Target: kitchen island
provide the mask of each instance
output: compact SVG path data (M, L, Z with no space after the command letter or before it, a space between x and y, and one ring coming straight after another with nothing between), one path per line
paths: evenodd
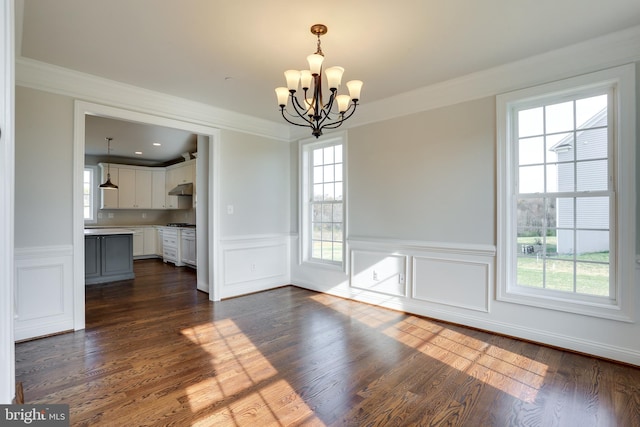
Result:
M132 279L134 278L133 263L133 230L122 228L93 228L84 230L85 238L85 284L94 284L111 282L115 281Z

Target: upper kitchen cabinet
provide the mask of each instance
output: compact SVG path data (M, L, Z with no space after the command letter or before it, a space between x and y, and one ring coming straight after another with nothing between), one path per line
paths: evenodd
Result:
M169 166L166 169L166 188L167 194L179 185L184 184L195 184L195 160L190 160L185 162ZM166 202L166 209L187 209L192 207L192 201L193 197L172 195L167 195ZM193 190L195 193L195 186L193 186Z
M163 168L156 168L152 173L151 197L152 209L166 209L167 207L166 200L168 196L166 188L166 170Z
M118 209L152 209L152 171L145 169L124 168L120 167L119 174Z
M118 209L118 201L119 189L101 189L101 209ZM119 181L119 169L113 165L109 165L104 163L99 164L101 171L101 183L104 183L107 179L107 175L109 172L111 181L113 184L118 185Z
M99 163L102 173L102 183L107 179L107 165L110 169L111 180L119 189L101 190L101 209L188 209L193 207L195 190L195 160L189 161L166 167L153 167ZM189 183L189 195L176 196L167 194L177 186Z

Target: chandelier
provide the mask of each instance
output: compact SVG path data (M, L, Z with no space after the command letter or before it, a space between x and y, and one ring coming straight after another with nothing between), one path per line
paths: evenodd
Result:
M311 33L317 36L317 49L315 53L308 56L309 70L288 70L284 72L288 87L279 87L275 89L280 109L283 117L288 123L298 126L311 128L313 136L317 138L322 134L322 129L336 129L346 120L352 116L357 107L363 82L359 80L352 80L346 83L350 95L338 95L338 90L341 84L344 67L334 66L326 69L327 86L330 92L328 101L324 104L322 89L322 66L324 55L321 49L320 36L327 34L327 26L320 24L311 26ZM300 86L303 92L301 101L295 94ZM289 112L285 107L289 104L293 112Z

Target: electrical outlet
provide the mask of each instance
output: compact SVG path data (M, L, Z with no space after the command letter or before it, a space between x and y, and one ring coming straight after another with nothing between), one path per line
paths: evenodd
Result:
M374 269L373 274L373 280L376 281L378 280L378 275L376 271Z
M147 216L147 214L146 213L142 213L142 218L146 218Z
M112 213L108 213L108 218L110 219L114 218L114 214Z
M256 271L256 265L257 264L253 263L251 265L251 271L254 272Z

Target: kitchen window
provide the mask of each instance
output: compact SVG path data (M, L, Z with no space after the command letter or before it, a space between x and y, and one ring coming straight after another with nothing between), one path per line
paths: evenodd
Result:
M98 182L96 181L97 173L97 167L93 166L87 166L84 168L83 179L83 203L84 223L97 223L97 204Z
M632 66L626 66L498 96L499 205L498 210L498 300L513 302L628 321L632 318L630 313L634 279L635 243L635 192L634 111L633 86L635 75Z
M343 266L345 257L344 232L345 177L344 170L344 138L340 136L322 141L303 142L301 148L301 218L301 247L302 261L338 266Z

